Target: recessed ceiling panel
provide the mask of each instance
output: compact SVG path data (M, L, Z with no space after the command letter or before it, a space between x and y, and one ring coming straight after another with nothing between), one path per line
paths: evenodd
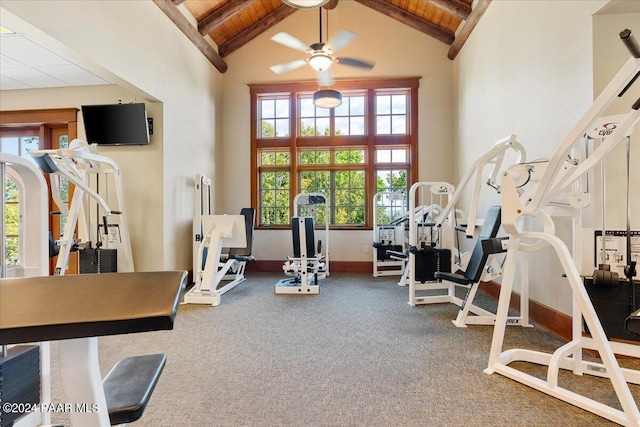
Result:
M110 83L90 72L74 64L68 64L66 65L44 66L36 68L40 71L72 86L103 85Z
M28 66L61 65L70 63L69 61L19 34L5 34L0 39L0 50L4 56L11 58Z
M29 89L32 87L25 85L25 84L7 77L6 76L0 75L0 90L6 90L25 89Z
M22 83L32 88L60 87L69 86L68 84L44 73L34 68L12 68L10 69L4 69L0 70L1 75Z
M22 63L4 55L5 54L0 54L0 68L4 69L7 68L15 68L26 67L26 65Z

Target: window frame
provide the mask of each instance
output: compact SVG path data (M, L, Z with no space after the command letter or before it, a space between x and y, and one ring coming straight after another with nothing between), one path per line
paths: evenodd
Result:
M258 213L257 229L288 229L290 225L265 225L261 224L260 197L260 172L267 169L261 167L259 156L261 150L290 150L290 163L288 167L290 179L290 215L295 214L293 199L300 191L299 175L303 170L318 169L365 169L365 222L361 225L339 225L331 224L331 229L371 229L373 224L372 199L377 190L377 169L399 169L407 165L407 189L418 180L418 91L420 77L405 77L401 78L359 79L337 80L333 87L348 96L351 91L354 95L365 94L365 135L300 136L299 98L307 96L317 90L317 82L313 81L249 84L251 100L251 204ZM376 135L376 94L396 93L404 90L407 95L407 133ZM258 100L263 96L289 96L289 137L263 138L259 136L260 113ZM364 148L366 157L364 164L334 164L332 158L331 165L300 165L300 150L313 148L335 150ZM395 148L407 148L408 152L407 164L376 164L376 148ZM333 109L330 114L330 133L334 133L335 117Z

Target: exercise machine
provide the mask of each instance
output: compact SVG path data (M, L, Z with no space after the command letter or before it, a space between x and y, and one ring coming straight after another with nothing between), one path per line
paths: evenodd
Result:
M607 187L605 158L600 159L601 229L594 230L593 277L585 276L584 280L586 289L605 332L609 339L640 340L636 335L625 329L625 318L638 308L636 287L639 283L634 284L632 275L628 275L625 270L638 261L640 250L632 250L632 246L638 248L640 232L631 230L630 189L630 155L631 135L634 129L630 127L625 134L627 153L626 165L627 183L627 230L611 230L607 229ZM584 138L587 151L590 144L601 144L624 117L623 115L600 117Z
M2 262L0 276L2 280L8 277L30 277L49 276L48 256L48 189L43 175L34 163L25 158L6 153L0 153L0 186L2 194L0 208L0 258ZM17 402L16 398L25 399L20 401L32 404L46 404L50 402L50 345L48 341L11 346L0 341L0 371L0 388L3 402ZM18 217L19 240L17 263L11 266L7 266L6 235L6 184L9 179L16 185L19 210ZM2 425L18 425L32 427L50 424L50 414L46 412L14 412L2 414ZM5 299L6 295L0 291L1 299Z
M67 268L70 252L80 249L92 251L91 260L97 272L109 271L132 272L134 268L128 226L125 214L125 205L121 171L116 162L110 158L97 154L97 146L75 138L69 145L69 149L45 150L33 150L29 153L42 172L50 176L52 198L60 209L59 213L67 217L62 237L57 243L59 250L54 275L64 275ZM62 199L60 193L60 178L66 179L73 188L73 195L68 205ZM115 256L111 253L108 270L104 267L103 250L115 250ZM84 243L73 237L77 227L79 235L85 238ZM96 243L95 253L92 246L93 237ZM100 195L101 186L104 190L105 196ZM95 202L96 206L91 206L90 200ZM114 189L113 194L109 190L110 186ZM90 186L95 184L95 190Z
M319 280L324 279L329 276L329 217L330 207L326 196L319 193L299 193L294 199L294 203L298 216L292 217L291 222L293 245L293 257L288 257L283 266L283 272L291 278L281 279L275 286L275 294L319 294ZM314 217L324 217L325 226L324 231L324 246L320 239L316 246L315 227Z
M620 367L615 354L640 358L639 346L609 340L585 288L580 272L580 251L574 251L575 260L568 247L556 234L551 214L560 209L576 212L584 208L584 195L575 191L576 184L623 139L628 129L640 121L640 99L630 102L631 106L613 132L581 163L572 154L585 136L616 98L625 103L624 96L640 75L640 45L627 29L620 33L621 39L632 55L597 97L591 106L574 126L540 170L539 176L531 176L524 187L519 189L517 184L522 180L522 167L506 171L501 184L502 224L509 237L501 246L507 249L493 335L486 373L502 375L624 426L640 426L640 411L627 383L640 384L640 371ZM537 251L549 246L558 258L573 295L573 323L571 340L551 353L525 349L503 349L510 301L514 285L519 253ZM586 374L608 379L617 397L616 405L598 401L564 387L558 382L561 368L580 376ZM528 363L546 366L546 375L543 379L518 369ZM602 362L590 362L582 359L583 350L596 350ZM544 231L527 231L526 222L534 218ZM579 232L574 231L573 248L581 247ZM577 212L574 217L578 231L580 224L580 216ZM583 323L588 328L590 336L583 336Z
M451 272L453 260L451 254L453 243L454 212L450 213L449 220L436 227L436 221L442 213L442 206L446 204L455 190L454 186L445 182L417 182L412 185L409 191L409 244L407 257L406 280L409 290L409 304L413 306L435 302L450 301L453 296L454 289L452 285L444 285L435 279L434 272L439 271ZM445 295L431 291L441 291L445 290Z
M526 159L526 151L515 135L511 134L495 142L492 148L476 160L466 172L436 222L436 226L440 226L450 217L451 213L457 211L456 206L463 194L471 189L471 202L468 217L464 220L465 224L455 223L454 228L470 239L478 236L471 252L461 253L459 241L454 247L454 256L458 259L453 268L462 270L461 274L442 272L435 273L436 279L452 283L460 288L465 288L464 298L457 297L454 292L447 301L461 307L453 323L458 327L465 327L469 325L493 325L496 317L494 313L480 307L474 303L480 283L495 280L502 275L502 267L495 256L502 250L483 246L484 240L496 238L501 224L501 215L500 206L493 206L489 208L484 219L478 219L478 211L483 184L500 194L500 179L506 168L507 159L521 165ZM529 302L527 281L522 279L520 293L520 315L508 317L508 324L530 327L529 318ZM481 225L479 234L474 230ZM528 171L533 170L533 166L529 165ZM484 171L490 166L488 174Z
M103 427L133 422L142 416L166 362L166 354L156 354L132 356L119 361L103 380L98 359L98 337L103 336L173 329L180 297L186 284L187 274L183 271L115 273L0 279L0 345L6 345L59 340L60 379L72 427ZM50 404L41 401L39 412L53 411Z
M383 191L375 194L373 198L373 277L397 275L403 275L405 269L406 261L401 259L395 259L386 251L402 252L406 251L405 227L407 218L404 214L407 210L406 193L393 191Z
M188 304L208 304L214 306L220 305L221 296L245 280L244 272L247 260L253 259L251 254L255 217L255 210L251 208L243 208L240 215L204 215L200 217L203 230L207 230L203 237L198 250L196 268L194 272L195 283L191 290L184 296L184 302ZM228 253L223 256L223 248L228 248Z

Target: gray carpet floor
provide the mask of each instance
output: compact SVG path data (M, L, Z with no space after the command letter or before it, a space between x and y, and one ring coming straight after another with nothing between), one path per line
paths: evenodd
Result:
M224 295L219 306L182 305L178 311L175 330L100 338L100 359L103 375L120 359L132 355L161 352L168 354L168 362L144 415L133 426L517 426L590 426L613 425L606 420L496 374L485 375L493 327L479 326L460 329L451 324L459 309L451 304L412 307L407 304L409 289L397 286L395 277L374 278L369 275L337 273L321 282L320 295L274 295L274 285L282 276L278 274L249 273L246 281ZM504 346L552 351L564 342L539 327L531 328L509 327ZM566 374L561 376L561 384L609 403L616 401L608 380ZM52 347L53 401L63 402L57 375L56 343ZM64 414L53 414L53 423L70 425ZM479 303L490 309L496 302L482 294ZM524 365L524 369L543 377L545 370ZM631 367L640 368L638 361L623 361ZM636 395L640 390L635 385L632 390Z

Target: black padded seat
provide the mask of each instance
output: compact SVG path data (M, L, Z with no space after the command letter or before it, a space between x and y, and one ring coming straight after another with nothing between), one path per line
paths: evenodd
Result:
M0 345L90 337L172 329L182 293L187 281L187 273L183 271L160 272L111 273L0 279Z
M480 281L481 277L489 255L483 251L482 244L482 240L487 239L495 238L501 225L501 206L497 205L489 208L481 230L465 272L461 274L442 272L436 272L434 276L439 280L446 280L464 286L469 286Z
M103 386L111 425L116 425L134 422L141 417L152 394L156 384L166 363L166 354L151 354L147 355L128 357L119 361L111 370L103 380Z

